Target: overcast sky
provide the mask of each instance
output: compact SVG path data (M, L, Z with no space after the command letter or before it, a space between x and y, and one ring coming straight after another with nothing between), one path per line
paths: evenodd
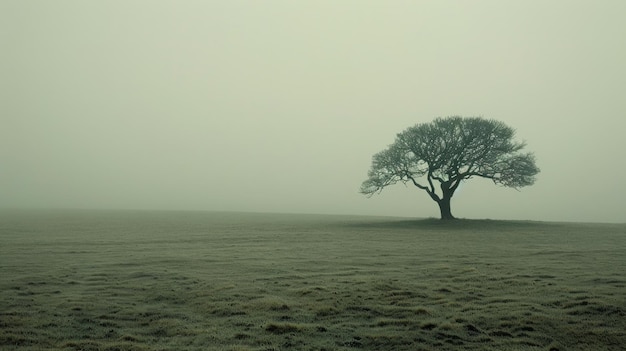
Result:
M625 150L626 110L626 1L500 1L369 1L365 0L257 1L129 1L3 0L0 5L0 207L53 207L220 210L388 215L424 217L439 216L437 205L422 191L398 184L369 199L358 193L375 153L393 143L396 133L439 116L479 116L501 120L517 130L518 140L525 140L542 170L535 185L518 191L475 179L465 182L453 199L453 214L461 218L626 222Z

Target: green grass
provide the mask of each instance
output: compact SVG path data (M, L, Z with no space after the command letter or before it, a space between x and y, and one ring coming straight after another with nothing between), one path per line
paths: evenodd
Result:
M0 212L0 349L7 350L469 350L622 350L626 342L626 224L588 224L477 220L442 221L365 217L202 212L85 211L4 211Z

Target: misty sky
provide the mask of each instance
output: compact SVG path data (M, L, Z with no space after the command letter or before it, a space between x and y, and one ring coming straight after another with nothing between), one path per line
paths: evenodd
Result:
M475 178L463 184L452 200L454 216L472 218L626 222L625 142L626 118L626 1L514 1L369 1L365 0L255 1L127 1L5 0L0 3L0 207L181 209L356 214L439 217L437 205L422 191L399 184L370 199L357 192L369 169L372 155L394 141L395 134L412 125L449 115L480 116L501 120L516 129L519 140L525 140L542 170L535 185L517 191Z

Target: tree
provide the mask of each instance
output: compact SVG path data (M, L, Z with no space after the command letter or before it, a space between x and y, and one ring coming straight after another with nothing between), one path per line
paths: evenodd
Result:
M395 142L386 149L374 155L367 179L361 184L361 192L369 197L398 182L409 183L426 192L438 204L442 220L454 219L451 210L451 199L461 182L476 177L491 179L495 184L516 189L533 184L539 171L533 153L521 153L526 143L512 141L516 131L502 122L475 117L466 118L454 116L443 118L437 118L429 123L421 123L407 129L401 133L397 134ZM434 185L438 183L439 189Z

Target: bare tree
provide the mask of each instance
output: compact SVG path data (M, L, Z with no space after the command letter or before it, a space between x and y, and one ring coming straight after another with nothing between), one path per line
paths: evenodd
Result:
M384 150L374 155L367 179L361 184L361 192L369 197L386 187L398 182L409 183L426 192L438 204L442 219L454 219L450 204L452 196L462 182L473 177L480 177L491 179L495 184L515 188L532 185L539 171L533 153L522 153L525 143L512 141L516 131L502 122L475 117L466 118L455 116L454 117L438 118L431 122L418 124L398 134L394 143Z

